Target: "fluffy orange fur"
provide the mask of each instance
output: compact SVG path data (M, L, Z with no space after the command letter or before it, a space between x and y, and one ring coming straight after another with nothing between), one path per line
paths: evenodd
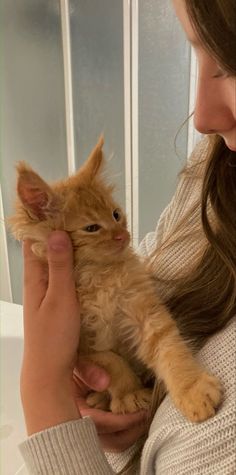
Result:
M103 142L101 138L88 159L75 175L59 182L49 185L23 161L18 164L18 196L15 215L9 219L11 230L16 239L33 239L32 250L41 259L46 259L46 238L52 230L62 229L68 232L72 241L74 250L74 272L77 290L81 307L81 331L79 352L106 369L111 376L111 384L105 393L91 393L88 398L88 404L118 413L133 412L150 406L151 390L143 387L141 378L148 369L158 378L163 380L176 406L190 421L202 421L213 415L221 400L221 385L217 378L207 373L196 361L187 345L180 336L177 326L170 314L157 295L147 263L135 254L130 245L130 238L124 213L112 197L113 187L107 184L102 174L104 159L102 150Z

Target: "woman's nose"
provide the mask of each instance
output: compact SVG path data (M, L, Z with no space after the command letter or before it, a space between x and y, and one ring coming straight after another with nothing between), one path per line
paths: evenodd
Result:
M199 79L198 82L197 96L195 105L194 118L194 126L199 132L205 134L222 133L232 129L235 124L235 120L231 108L232 106L228 100L227 93L222 82L218 82L218 84L209 80L207 85L206 81Z

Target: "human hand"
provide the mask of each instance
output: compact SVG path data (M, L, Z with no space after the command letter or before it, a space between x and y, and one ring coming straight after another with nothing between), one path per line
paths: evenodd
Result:
M121 452L132 446L137 440L147 432L149 424L147 411L142 410L132 414L116 414L98 409L89 407L86 402L86 397L92 389L100 392L104 390L109 386L110 378L108 374L105 370L86 360L80 359L74 371L74 379L76 383L76 398L79 411L82 416L90 416L93 420L95 424L100 442L105 452Z
M72 419L76 419L80 417L75 400L75 384L73 380L73 369L77 360L77 353L79 341L80 322L79 315L79 305L77 299L73 274L73 257L72 246L68 235L62 231L54 231L49 235L47 256L48 262L48 268L32 253L30 241L25 241L23 246L24 254L24 352L21 376L21 394L28 433L32 433Z

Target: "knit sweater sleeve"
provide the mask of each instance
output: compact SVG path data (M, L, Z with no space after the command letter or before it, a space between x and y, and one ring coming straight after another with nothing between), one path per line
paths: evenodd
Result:
M101 448L94 423L90 417L85 417L77 420L64 423L45 430L32 435L25 441L18 446L25 461L27 469L30 475L111 475L115 473L109 465Z

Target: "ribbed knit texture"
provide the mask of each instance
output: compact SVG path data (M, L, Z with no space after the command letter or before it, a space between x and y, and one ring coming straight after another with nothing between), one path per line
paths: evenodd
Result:
M235 357L236 341L236 317L224 330L215 335L211 339L199 353L198 358L206 368L219 377L224 387L224 401L214 417L200 424L189 423L176 409L167 395L157 412L150 429L149 437L144 448L141 466L141 473L150 475L154 474L163 475L236 475L236 469L236 361Z
M159 279L164 281L163 286L159 283L159 292L165 296L173 290L173 283L172 279L183 276L189 273L203 254L207 244L201 223L201 206L200 202L202 183L206 163L205 159L207 154L208 144L208 137L206 136L198 144L188 160L188 166L193 168L191 175L181 175L175 194L167 207L163 212L157 225L155 232L148 233L139 246L139 250L142 255L147 256L154 254L152 270L158 277ZM172 236L175 231L175 241L171 242ZM176 240L176 231L178 236L179 240ZM168 280L172 281L168 287ZM188 214L188 220L185 219ZM183 219L185 221L182 226Z
M215 417L200 424L189 423L176 409L167 395L157 412L151 426L149 436L144 447L139 471L140 475L236 475L236 356L236 319L234 318L227 327L210 339L198 356L204 366L221 379L224 387L224 400ZM169 286L167 281L190 271L204 251L207 243L202 229L200 215L200 196L208 142L207 135L196 147L188 161L189 165L194 165L194 174L181 176L175 195L161 216L156 231L147 235L140 245L140 253L147 256L154 252L153 269L155 273L164 282L160 287L161 295L166 296L173 288L173 281ZM122 469L135 449L134 446L121 454L106 454L107 460L100 448L94 424L88 417L77 421L68 422L33 435L20 445L20 450L26 462L30 474L35 475L109 475ZM174 242L158 252L163 242L169 239L178 226L180 239L178 243ZM181 225L181 221L190 212L186 225Z
M45 430L29 437L28 440L19 446L21 452L26 462L27 468L30 474L37 475L73 475L77 474L86 475L109 475L114 473L107 463L104 453L101 449L95 427L93 421L88 416L75 421L71 421Z

